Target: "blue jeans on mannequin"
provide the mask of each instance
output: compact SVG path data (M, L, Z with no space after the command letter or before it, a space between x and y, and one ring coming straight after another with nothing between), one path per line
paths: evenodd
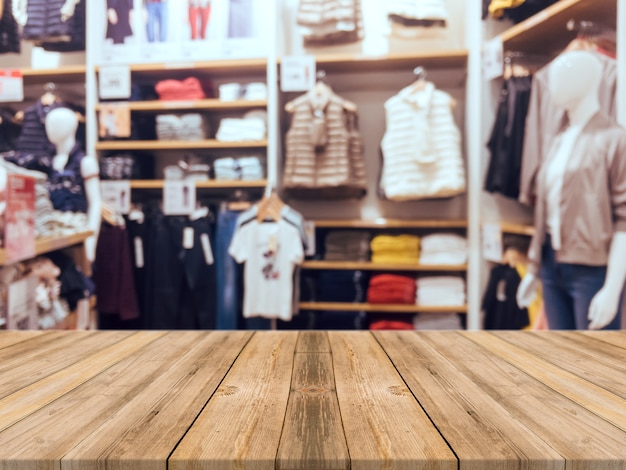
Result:
M241 307L241 293L239 289L241 278L240 268L233 258L229 255L228 250L236 228L237 219L241 212L220 208L217 216L215 262L217 274L217 309L216 328L222 330L236 330L238 326L238 318Z
M588 330L589 321L587 318L591 301L596 294L603 286L607 271L606 266L591 266L578 264L558 263L551 242L550 236L547 235L542 250L542 258L540 271L547 322L551 330ZM615 330L620 329L621 321L622 301L620 300L617 314L611 323L603 329L607 330Z
M147 33L148 41L152 43L156 41L158 37L158 42L162 42L166 41L167 29L167 3L163 2L151 2L146 4L147 13L148 13ZM158 36L157 35L157 24L158 26Z

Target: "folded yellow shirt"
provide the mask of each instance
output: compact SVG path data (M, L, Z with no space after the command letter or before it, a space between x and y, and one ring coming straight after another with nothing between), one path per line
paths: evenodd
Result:
M371 243L371 250L375 253L392 251L393 252L411 251L411 252L415 251L419 252L419 237L412 235L399 235L395 236L391 235L379 235L374 238Z
M504 13L504 9L513 8L518 7L526 1L524 0L491 0L489 7L489 12L490 16L494 18L498 18L502 17Z

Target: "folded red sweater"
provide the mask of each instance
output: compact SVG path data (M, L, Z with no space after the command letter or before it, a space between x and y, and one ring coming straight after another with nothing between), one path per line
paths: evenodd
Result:
M160 100L195 100L202 99L206 97L205 93L199 80L193 76L181 81L179 80L169 79L160 81L156 84L155 89L159 96Z

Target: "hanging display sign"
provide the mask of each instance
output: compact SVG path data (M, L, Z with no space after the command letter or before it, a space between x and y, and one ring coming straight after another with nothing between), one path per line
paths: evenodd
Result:
M100 99L128 99L131 95L131 72L129 66L101 66L98 73L99 95Z
M127 214L130 212L131 204L131 190L130 181L126 180L120 181L101 181L101 188L102 200L110 209L119 214Z
M36 277L32 276L28 276L9 285L7 297L7 328L10 330L29 330L38 329L38 310L36 300L36 290L38 281Z
M316 76L316 65L315 56L311 55L301 55L297 56L286 56L282 58L280 72L280 83L281 91L286 92L305 92L311 89L315 86Z
M169 181L165 180L163 194L163 211L165 215L189 215L194 212L196 204L196 187L194 181L177 181L179 180Z
M485 260L500 263L502 262L503 252L502 233L500 225L496 223L484 223L482 226L482 246L483 256Z
M0 69L0 102L20 102L24 100L24 89L23 76L21 70L9 69Z
M497 37L484 44L482 52L482 74L484 79L488 81L502 76L504 72L504 56L502 38Z
M6 205L4 217L4 246L6 254L6 263L8 264L34 257L36 253L35 236L35 181L32 177L21 175L7 175Z

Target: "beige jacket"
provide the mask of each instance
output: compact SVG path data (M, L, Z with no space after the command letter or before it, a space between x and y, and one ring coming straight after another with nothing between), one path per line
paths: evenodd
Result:
M556 254L557 262L601 266L606 265L613 234L617 231L626 231L626 131L604 113L598 112L583 129L576 140L573 151L568 161L563 179L560 207L562 247ZM531 242L529 253L531 264L528 271L537 273L541 259L541 249L545 239L547 222L545 172L560 143L560 133L555 140L550 155L542 166L537 178L538 195L535 213L535 234Z
M547 156L555 137L567 122L566 112L553 103L548 90L548 65L534 75L533 80L529 108L526 122L521 172L519 202L528 205L533 205L536 198L536 177L540 167ZM602 54L595 54L603 64L602 81L599 98L601 107L609 116L615 119L616 115L616 94L617 72L616 61Z

